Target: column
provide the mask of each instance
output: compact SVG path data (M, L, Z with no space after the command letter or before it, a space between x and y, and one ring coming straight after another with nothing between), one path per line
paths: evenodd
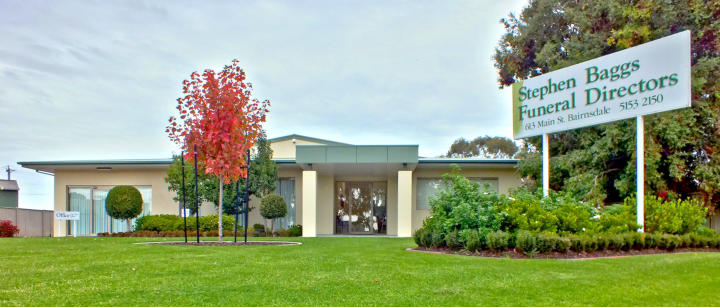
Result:
M412 171L400 170L398 173L398 192L397 217L398 221L397 226L397 237L412 237L412 194L413 190L412 183Z
M313 170L304 170L302 177L302 237L316 237L317 231L316 225L317 199L317 172Z

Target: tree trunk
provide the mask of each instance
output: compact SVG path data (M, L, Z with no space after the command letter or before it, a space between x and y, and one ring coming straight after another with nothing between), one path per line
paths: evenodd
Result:
M218 210L218 224L219 242L223 242L223 228L222 224L223 220L223 211L222 207L223 203L223 190L224 184L223 177L219 175L219 185L220 183L219 189Z
M275 237L274 230L275 219L274 217L271 221L271 236L274 237Z
M126 219L127 226L127 230L125 231L129 232L132 232L131 227L131 219Z

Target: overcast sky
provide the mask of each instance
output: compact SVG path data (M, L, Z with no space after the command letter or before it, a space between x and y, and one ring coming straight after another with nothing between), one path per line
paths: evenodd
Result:
M0 166L10 165L21 188L20 207L52 209L53 178L15 165L17 161L96 159L165 158L178 151L163 131L181 93L181 82L193 72L209 68L218 69L237 57L254 86L256 98L271 100L269 119L265 126L270 138L294 133L356 144L418 144L422 156L442 155L455 138L485 135L511 136L510 92L499 90L491 56L504 29L498 20L520 10L527 1L220 1L18 1L0 0Z

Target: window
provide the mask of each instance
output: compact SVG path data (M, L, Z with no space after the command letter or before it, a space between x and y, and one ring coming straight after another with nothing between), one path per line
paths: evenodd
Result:
M277 219L276 225L277 224L276 228L281 228L286 229L296 224L296 213L295 190L295 178L279 178L276 187L275 193L281 196L285 200L287 207L287 214L285 217Z
M80 219L77 223L77 235L88 235L106 232L128 232L125 220L114 219L108 216L105 206L105 202L108 192L114 186L95 186L93 187L68 187L68 210L80 212ZM149 186L136 186L142 195L143 201L143 210L140 216L149 215L152 211L152 188ZM67 234L71 234L72 230L72 222L68 221L67 230ZM130 224L134 224L135 220L133 219Z
M442 180L442 178L417 178L416 207L417 210L430 210L430 206L429 199L444 187ZM497 192L498 190L498 178L484 178L470 177L469 180L479 184L481 189L485 189L486 187L490 190Z

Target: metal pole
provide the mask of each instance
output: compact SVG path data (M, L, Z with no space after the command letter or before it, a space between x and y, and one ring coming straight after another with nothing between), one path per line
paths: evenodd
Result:
M185 243L187 244L188 240L187 235L187 222L186 201L185 176L184 159L184 151L181 151L181 164L182 186L182 212L184 223L184 231Z
M247 167L246 169L247 175L245 180L246 182L245 192L244 205L244 241L246 245L247 243L248 218L249 200L249 187L250 173L251 167L250 169L251 161L250 151L248 148L247 153L247 158L246 163Z
M637 224L640 225L638 232L644 232L644 160L644 119L642 115L638 115L636 118L636 160L637 158L636 167L636 184L637 214L636 212L637 220Z
M239 215L240 208L239 195L239 181L240 180L236 181L236 188L235 197L233 198L233 202L235 209L234 232L234 241L236 244L237 240L237 231Z
M194 165L195 187L195 196L196 218L196 240L198 244L199 242L199 208L199 199L198 186L197 165L197 152L196 145L194 145Z
M550 174L549 170L550 166L549 157L549 136L546 132L542 136L542 178L543 196L546 197L549 195L549 184L550 178L549 174Z
M77 220L73 220L73 237L77 237Z

